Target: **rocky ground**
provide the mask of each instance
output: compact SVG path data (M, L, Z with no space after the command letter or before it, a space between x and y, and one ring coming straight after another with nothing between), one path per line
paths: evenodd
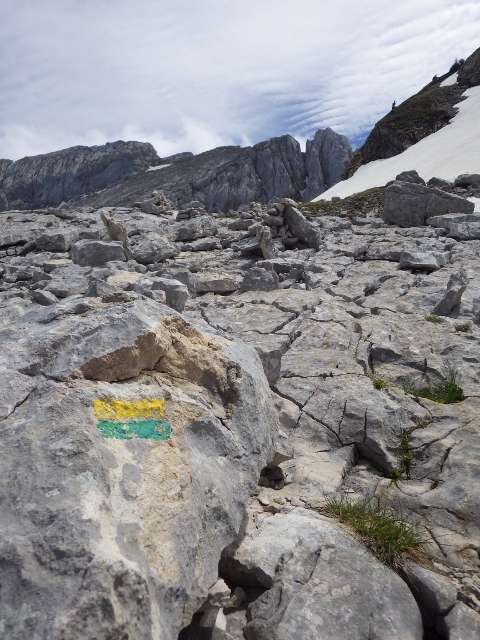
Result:
M385 189L384 211L344 216L303 214L294 201L284 199L270 205L250 204L235 214L207 213L197 201L178 212L161 192L131 208L68 208L4 212L0 216L0 417L2 429L0 636L14 640L163 640L199 638L265 640L472 639L480 637L480 393L480 217L466 199L426 186L408 174ZM391 506L426 533L423 549L388 567L349 528L325 513L331 496L348 500L369 496ZM104 438L93 409L98 398L132 402L162 399L173 434L168 440ZM422 397L421 391L454 374L464 400L449 404Z

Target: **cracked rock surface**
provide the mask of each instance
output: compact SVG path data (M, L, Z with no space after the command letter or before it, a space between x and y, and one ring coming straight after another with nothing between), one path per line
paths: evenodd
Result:
M448 213L421 220L421 227L388 226L380 217L352 218L305 215L295 203L286 200L266 206L253 203L234 214L207 214L201 207L148 213L148 207L68 208L5 212L0 215L0 415L3 434L2 483L0 630L8 639L69 640L235 638L285 640L295 637L362 640L475 638L480 634L480 284L480 249L474 213ZM426 531L425 553L398 572L382 564L350 530L319 512L329 497L377 497L400 511ZM96 426L91 404L98 397L163 399L174 434L169 442L105 439ZM412 392L436 383L449 371L455 371L465 399L444 405ZM220 605L207 594L221 576L232 592ZM273 252L266 258L256 236L258 226L270 228ZM101 214L124 228L124 244L110 237ZM92 247L89 260L72 260L86 246Z

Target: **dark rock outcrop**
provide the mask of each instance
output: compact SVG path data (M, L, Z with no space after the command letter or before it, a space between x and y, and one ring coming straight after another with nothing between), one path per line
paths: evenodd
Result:
M138 172L143 172L151 165L158 163L159 159L152 145L148 143L119 141L99 146L88 147L79 146L41 155L23 158L15 162L0 159L0 210L55 206L61 203L112 185Z

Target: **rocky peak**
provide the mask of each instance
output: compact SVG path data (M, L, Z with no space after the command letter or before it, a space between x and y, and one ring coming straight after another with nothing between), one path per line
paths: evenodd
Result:
M330 128L317 130L312 140L307 140L305 158L306 180L306 187L302 193L303 200L309 200L317 196L341 180L352 157L352 150L349 142L346 137L335 132Z

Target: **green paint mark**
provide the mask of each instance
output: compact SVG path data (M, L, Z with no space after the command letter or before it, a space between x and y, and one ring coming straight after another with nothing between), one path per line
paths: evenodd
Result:
M143 439L147 439L164 441L170 439L172 432L172 428L170 423L163 420L148 419L144 420L127 421L101 420L97 420L97 426L99 430L105 438L111 438L127 440L137 437Z

